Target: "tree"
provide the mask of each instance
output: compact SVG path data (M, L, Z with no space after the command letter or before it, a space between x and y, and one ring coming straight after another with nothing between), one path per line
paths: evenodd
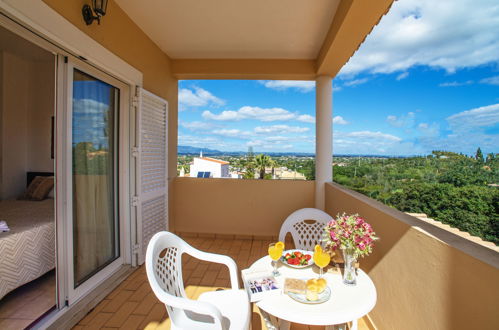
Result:
M266 167L269 167L271 164L271 159L268 155L260 154L255 157L255 163L256 167L259 172L259 179L264 179Z
M255 177L255 172L254 163L252 162L247 162L243 176L244 179L254 179Z
M476 160L477 160L482 163L484 162L484 159L483 154L480 148L479 146L476 152L476 157L475 155Z

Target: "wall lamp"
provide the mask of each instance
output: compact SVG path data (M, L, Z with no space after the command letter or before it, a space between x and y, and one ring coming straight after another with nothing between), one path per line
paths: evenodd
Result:
M101 17L105 16L108 2L108 0L92 0L92 7L89 6L91 5L86 4L83 6L82 11L83 18L86 24L89 25L95 20L97 20L99 25L100 25L100 21ZM94 15L95 12L95 17Z

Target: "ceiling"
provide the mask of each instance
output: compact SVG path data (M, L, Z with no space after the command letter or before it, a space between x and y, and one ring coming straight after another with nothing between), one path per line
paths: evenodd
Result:
M146 1L128 0L116 0L116 2L139 27L172 59L316 59L323 44L336 12L340 0L150 0Z

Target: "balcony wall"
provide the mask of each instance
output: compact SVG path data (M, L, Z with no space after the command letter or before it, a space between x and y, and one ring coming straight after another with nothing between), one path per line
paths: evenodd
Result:
M173 183L173 202L170 206L173 216L170 225L176 232L255 236L277 236L281 225L288 215L297 209L314 206L314 181L272 180L209 179L191 178L174 178Z
M336 184L326 184L326 211L332 215L342 212L358 213L367 219L373 226L380 239L377 243L372 255L360 261L361 268L367 271L375 283L378 293L378 302L370 317L379 329L499 329L499 318L497 314L497 306L499 294L499 257L497 252L389 207L355 192L346 189Z

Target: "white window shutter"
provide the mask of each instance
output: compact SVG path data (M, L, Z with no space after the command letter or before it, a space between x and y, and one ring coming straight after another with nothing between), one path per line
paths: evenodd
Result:
M137 126L137 140L138 150L136 162L137 183L136 188L138 198L136 199L137 214L138 263L143 264L148 243L152 236L159 231L168 230L168 146L167 142L168 114L168 101L138 87Z

